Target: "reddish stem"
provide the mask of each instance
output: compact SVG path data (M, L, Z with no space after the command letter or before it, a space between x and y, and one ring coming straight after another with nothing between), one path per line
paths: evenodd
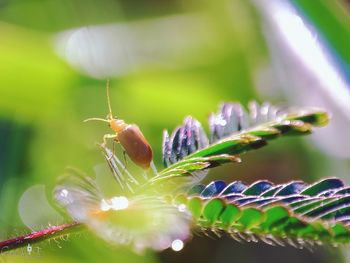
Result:
M82 224L75 222L71 223L69 223L56 226L51 226L45 229L44 229L30 233L26 235L21 236L6 240L2 241L0 241L0 254L7 251L25 246L28 244L30 244L49 239L66 234L70 231L82 227Z

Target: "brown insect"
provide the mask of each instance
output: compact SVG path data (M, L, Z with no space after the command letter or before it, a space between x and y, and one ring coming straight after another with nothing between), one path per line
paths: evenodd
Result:
M153 158L153 155L151 147L144 136L139 128L136 124L127 124L121 119L113 117L110 100L109 89L109 81L107 81L106 89L109 112L106 119L100 118L91 118L84 120L84 122L91 121L100 121L107 122L109 126L116 134L105 134L103 137L103 142L102 146L105 146L107 142L107 139L113 139L122 146L125 152L135 164L145 169L149 168Z

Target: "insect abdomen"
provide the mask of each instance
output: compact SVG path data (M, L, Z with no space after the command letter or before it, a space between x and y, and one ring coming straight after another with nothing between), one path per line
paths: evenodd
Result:
M143 168L146 169L150 167L150 164L153 158L153 155L151 147L147 141L137 125L131 124L132 125L127 125L127 127L118 133L117 139L123 147L127 154L134 163Z

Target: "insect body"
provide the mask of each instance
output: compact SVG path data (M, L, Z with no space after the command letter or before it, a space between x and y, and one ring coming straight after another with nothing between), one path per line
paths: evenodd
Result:
M107 122L112 130L116 133L114 134L108 134L104 135L103 140L103 146L105 146L108 139L113 139L117 142L121 144L124 149L126 153L135 164L145 169L149 168L153 158L153 155L151 147L137 125L135 124L126 124L123 120L113 117L111 108L109 92L109 83L107 80L107 98L108 102L109 112L106 119L98 118L90 118L85 120L84 122L94 120Z

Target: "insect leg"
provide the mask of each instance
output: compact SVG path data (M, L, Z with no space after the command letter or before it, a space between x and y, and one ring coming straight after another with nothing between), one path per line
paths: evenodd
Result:
M123 150L123 156L125 167L126 169L127 167L128 163L127 160L126 154L127 156L127 154L125 150Z
M115 140L113 140L112 145L112 151L114 155L116 155L115 148Z
M108 139L116 139L117 135L115 134L105 134L103 137L103 143L101 145L102 147L106 147L107 143L107 141ZM115 153L114 142L114 140L113 141L113 154Z
M103 141L102 145L105 146L107 145L107 140L110 139L115 139L117 138L117 134L105 134L103 137Z

